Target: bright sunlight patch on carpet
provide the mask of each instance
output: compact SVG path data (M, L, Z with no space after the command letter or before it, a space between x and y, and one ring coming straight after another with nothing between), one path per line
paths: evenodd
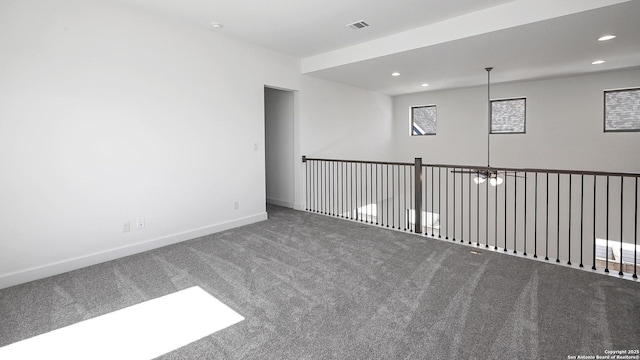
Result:
M5 346L0 349L0 359L117 359L148 360L167 353L244 320L244 318L198 286L187 289L138 304Z

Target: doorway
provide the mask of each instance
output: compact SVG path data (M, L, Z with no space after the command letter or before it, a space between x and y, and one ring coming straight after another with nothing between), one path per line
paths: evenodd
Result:
M266 197L266 203L290 208L294 208L294 91L291 91L265 87L264 92L265 116L265 163Z

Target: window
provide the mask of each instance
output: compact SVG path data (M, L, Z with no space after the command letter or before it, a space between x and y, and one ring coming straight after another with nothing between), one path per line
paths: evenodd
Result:
M640 131L640 87L633 89L611 90L604 90L604 131Z
M436 135L436 105L428 105L426 106L419 106L411 107L411 136L428 135Z
M526 102L526 98L516 98L510 99L491 100L491 134L510 133L525 133L525 122Z

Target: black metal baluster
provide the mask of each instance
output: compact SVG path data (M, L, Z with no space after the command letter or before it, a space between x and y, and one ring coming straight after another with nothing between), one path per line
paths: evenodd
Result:
M321 160L320 165L320 212L318 213L322 214L324 211L324 196L325 198L324 186L325 180L324 182L325 176L325 162Z
M327 169L328 163L327 161L323 161L323 210L323 214L327 214L328 204L328 189L327 185L328 181L328 171Z
M469 172L467 178L468 176L468 197L469 201L468 206L468 244L472 244L472 234L471 236L472 220L471 218L472 214L472 210L471 182L471 173Z
M350 204L349 217L352 221L353 219L353 214L354 210L353 203L353 183L354 185L353 176L353 163L349 163L350 171L350 193L349 198Z
M455 169L454 167L453 178L453 235L452 237L453 241L456 241L455 237L456 229L456 176Z
M322 209L322 188L323 184L322 180L323 176L322 165L322 161L317 161L316 168L317 166L316 183L316 213L321 213Z
M374 202L376 205L376 225L379 225L379 214L378 199L379 201L378 192L378 165L380 164L375 164L375 191Z
M464 234L464 177L462 172L460 173L461 193L461 206L460 204L461 212L461 216L460 225L461 223L460 242L462 243L465 241L463 240Z
M431 235L433 238L434 234L434 215L435 211L434 206L434 172L435 168L431 166Z
M345 218L344 214L346 213L347 207L345 202L347 201L347 176L346 172L347 168L347 164L348 163L344 162L339 166L342 170L342 183L340 186L342 189L342 211L340 215L340 217L344 219Z
M391 212L391 216L392 224L391 228L394 229L395 227L395 213L394 209L395 205L395 178L394 180L395 173L395 169L393 164L391 169L392 171L391 176L392 186L392 190L391 197L392 195Z
M355 188L355 205L354 207L355 219L357 222L360 218L359 206L358 197L359 192L358 189L358 171L360 164L358 163L354 163L355 169L355 182L354 180Z
M370 224L373 224L373 210L374 206L373 193L374 190L373 185L373 163L369 163L368 170L366 171L370 172L369 179L369 197L368 204L369 208L368 215L368 219Z
M597 191L596 193L597 187L597 176L595 175L592 177L594 178L593 205L593 261L592 270L596 270L596 217Z
M314 207L313 200L315 191L314 182L314 176L315 178L314 169L314 162L312 161L307 163L308 166L310 166L310 185L309 190L310 204L310 208L309 210L313 212Z
M485 248L489 247L488 231L489 217L489 204L488 199L489 183L489 179L485 179Z
M517 172L514 172L514 242L513 253L516 254L517 252L517 246L516 242L517 238L517 183L518 181Z
M442 167L438 166L438 198L439 224L440 224L442 216L441 205L441 168ZM438 238L441 238L441 228L439 225L438 232Z
M369 204L368 219L370 224L373 224L373 210L374 206L373 193L374 190L373 185L373 163L371 163L370 162L368 171L370 172L369 181L369 197L368 206Z
M535 198L534 199L534 258L537 258L537 221L538 217L537 214L538 192L538 172L536 172L535 175L535 180L534 187L535 185L534 194Z
M403 166L404 168L404 177L403 181L404 191L404 209L403 213L405 217L404 226L405 226L404 230L407 231L408 227L409 228L407 212L408 211L407 196L407 166Z
M389 195L389 166L387 163L387 209L386 218L387 222L386 227L389 227L389 199L388 201Z
M569 174L569 213L568 234L568 265L572 265L571 262L571 241L572 209L572 174Z
M559 257L560 248L559 244L560 226L560 177L561 173L558 173L557 176L557 242L556 253L557 257L556 262L558 263L560 262Z
M476 222L477 227L476 236L476 244L478 248L480 244L479 241L479 223L480 219L479 210L479 199L480 187L478 183L476 187L476 213L477 217Z
M400 179L400 165L397 165L397 170L398 190L398 202L397 200L398 208L398 225L397 229L400 230L401 228L401 198Z
M428 226L429 208L429 195L428 191L429 187L429 165L424 165L424 176L423 178L424 188L422 192L424 198L422 203L424 207L425 217L423 226L425 231L424 232L424 236L429 236Z
M416 218L415 216L416 212L415 203L415 193L413 187L413 179L415 176L413 171L413 167L409 167L409 193L411 198L410 201L411 205L411 209L413 209L413 231L415 234L416 230L416 226L415 222Z
M366 177L365 179L366 173L366 168L363 162L359 163L360 167L360 195L359 218L360 222L364 222L366 218Z
M413 167L409 167L409 197L411 197L410 201L409 199L411 205L411 209L413 209L413 231L415 234L416 230L416 226L415 219L416 221L415 213L416 215L415 200L415 192L413 186L413 179L415 176L414 172Z
M634 271L633 278L636 279L638 278L637 273L637 241L638 219L638 177L636 177L635 180L635 194L634 221Z
M609 248L608 244L609 240L609 176L607 176L606 179L606 246L605 269L605 273L609 273L608 264L608 258Z
M307 162L307 166L311 167L310 168L310 177L309 182L310 180L310 185L308 189L309 193L309 210L313 212L313 201L314 193L315 189L313 185L314 179L314 163L312 160L311 162Z
M448 199L448 181L449 169L447 166L445 171L446 175L445 184L446 182L445 202L445 214L446 218L445 235L445 239L448 239L448 227L449 221L448 204L449 206Z
M525 172L524 175L524 228L524 250L523 254L526 258L527 254L527 244L526 246L527 238L527 193L528 189L527 185L528 179L528 172Z
M379 226L384 226L384 220L385 208L384 204L385 200L385 194L384 190L385 186L384 177L385 164L380 164L380 218Z
M305 162L304 167L305 174L305 178L304 179L306 184L305 184L307 188L304 195L305 197L304 204L305 202L305 210L309 212L309 206L312 204L309 204L309 193L311 190L311 179L309 176L310 173L309 168L309 163ZM307 160L302 160L305 161Z
M548 255L548 251L549 229L549 219L548 221L549 215L549 173L546 173L546 221L545 219L546 224L545 255L545 260L549 260Z
M498 193L497 182L496 182L496 186L494 186L494 193L495 197L494 202L494 209L495 213L494 220L494 250L498 250L497 243L497 236L498 210ZM498 175L497 171L495 174L496 176L496 181L497 179Z
M325 161L325 201L324 214L329 214L330 210L329 209L330 203L329 190L329 183L330 177L329 179L330 163L327 161Z
M363 204L365 214L364 219L365 222L368 223L369 217L369 213L368 192L368 176L367 163L364 163L364 182L365 186L364 193L364 204Z
M337 162L334 161L333 164L332 169L333 167L332 175L333 189L332 194L333 192L333 198L332 215L336 217L337 209L336 211L337 193L337 178L336 174Z
M622 252L623 234L623 221L624 215L623 208L623 204L624 182L624 177L622 176L619 178L621 179L620 198L620 253L620 262L619 275L623 277L623 256Z
M584 174L581 174L581 188L580 211L580 219L581 217L580 224L580 262L579 266L580 268L584 267L583 262L583 244L584 222Z
M504 224L504 243L505 245L503 251L507 253L507 200L507 195L508 176L508 172L505 171L504 176L504 213L505 217Z

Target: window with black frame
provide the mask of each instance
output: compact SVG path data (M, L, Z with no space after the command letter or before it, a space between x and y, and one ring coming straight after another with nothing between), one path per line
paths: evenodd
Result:
M491 134L521 134L525 133L526 127L526 98L511 98L509 99L503 99L491 100Z
M437 127L437 116L436 105L426 105L422 106L415 106L411 107L411 136L431 135L435 135Z
M604 132L611 132L640 131L640 88L632 88L630 89L604 90Z

